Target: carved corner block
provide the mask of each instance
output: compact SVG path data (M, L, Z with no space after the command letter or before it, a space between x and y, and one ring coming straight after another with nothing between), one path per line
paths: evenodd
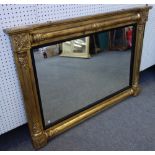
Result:
M38 149L42 147L47 144L48 136L41 126L41 123L40 125L39 121L38 121L34 123L32 123L31 136L32 134L32 142L35 149Z
M48 138L46 133L45 132L41 132L41 133L36 135L32 135L32 142L35 149L38 149L46 145L47 143Z
M20 34L16 34L12 35L12 45L15 52L22 52L24 50L30 49L31 47L31 38L29 34L30 33L18 33Z
M138 85L134 86L132 86L133 94L133 96L138 96L141 91L141 87Z
M149 9L153 7L149 7L147 6L144 10L140 12L140 17L141 17L139 21L139 24L145 24L148 20Z

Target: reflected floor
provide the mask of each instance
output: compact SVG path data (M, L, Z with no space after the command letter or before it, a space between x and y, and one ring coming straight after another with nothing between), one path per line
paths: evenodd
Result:
M57 56L50 58L44 59L41 54L36 52L34 53L35 61L36 66L41 97L44 117L46 125L82 108L103 98L129 85L130 56L132 52L128 51L110 51L106 52L103 52L88 59L74 58L70 58Z

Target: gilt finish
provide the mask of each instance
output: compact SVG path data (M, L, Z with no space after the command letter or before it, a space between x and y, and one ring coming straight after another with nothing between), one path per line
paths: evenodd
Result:
M49 22L41 24L37 24L23 27L12 28L3 30L8 34L9 34L13 49L22 89L25 102L25 107L26 109L28 122L33 144L36 149L42 147L46 144L49 139L57 135L70 128L101 111L106 108L121 101L130 96L136 96L139 92L139 72L143 39L145 24L147 20L150 6L145 6L143 7L135 8L113 12L111 13L99 14L91 16L82 17L60 21L54 22ZM136 39L134 57L133 71L132 80L132 87L98 104L63 121L47 129L44 129L42 121L36 86L32 64L31 53L31 48L53 42L72 38L90 34L101 31L108 30L112 28L116 28L122 26L128 25L130 24L137 24L136 35Z

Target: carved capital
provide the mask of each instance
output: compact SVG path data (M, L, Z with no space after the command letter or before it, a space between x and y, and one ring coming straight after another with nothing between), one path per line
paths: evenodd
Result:
M28 59L27 52L26 52L20 51L22 52L16 53L18 54L17 58L20 65L26 69L30 68L29 67L28 63Z
M141 18L140 19L139 24L145 24L147 22L148 18L148 9L146 9L140 13Z
M138 28L139 33L143 33L144 28L143 24L139 24L141 25L138 25L137 30Z
M16 34L12 36L12 41L14 50L18 52L22 51L26 49L30 49L31 45L30 41L31 43L30 35L27 33L19 33L21 34Z

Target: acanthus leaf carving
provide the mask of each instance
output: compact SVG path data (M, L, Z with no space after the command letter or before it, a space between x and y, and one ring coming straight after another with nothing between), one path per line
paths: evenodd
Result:
M28 33L18 33L20 34L16 34L12 36L13 45L16 52L17 51L19 52L25 49L29 49L31 47L30 42L30 37Z
M148 18L148 10L146 9L140 13L141 18L139 22L141 24L145 24L147 22Z
M22 66L26 69L27 68L29 68L28 61L27 53L25 52L21 52L23 53L18 53L18 60L21 66Z

